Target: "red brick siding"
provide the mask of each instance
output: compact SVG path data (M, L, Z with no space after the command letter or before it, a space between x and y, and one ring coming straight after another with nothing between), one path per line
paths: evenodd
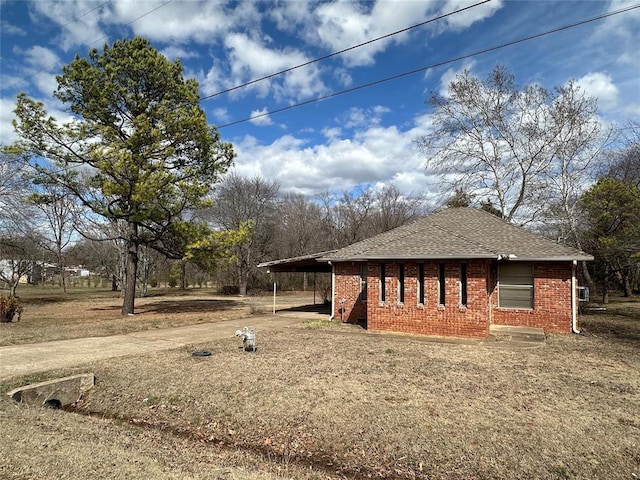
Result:
M342 318L343 322L355 323L360 319L366 318L366 304L362 301L360 296L361 286L361 272L362 266L367 264L360 262L345 262L335 264L335 282L334 319L339 320ZM344 310L341 315L341 299L345 300L343 306Z
M492 323L502 325L526 326L543 328L546 332L571 333L571 280L572 266L570 262L547 262L534 264L534 306L533 310L525 309L507 309L498 307L498 280L497 266L495 262L492 266L491 284L491 301L493 306Z
M370 262L368 269L368 287L367 324L369 329L381 331L391 331L444 336L469 337L484 337L488 336L487 262L478 260L467 261L467 307L460 305L460 261L445 261L445 306L439 305L438 282L438 262L424 262L424 305L418 305L418 262L402 262L405 266L405 303L399 304L398 277L398 262L386 262L386 302L380 302L379 262Z
M386 261L386 302L380 302L379 262L369 262L367 266L367 302L362 301L360 295L360 278L362 262L346 262L334 264L335 282L334 319L340 319L340 299L345 299L342 321L353 323L366 317L368 329L432 335L464 337L484 337L488 335L490 323L508 325L542 327L548 332L571 333L571 262L550 262L534 264L534 310L507 309L498 307L497 263L483 260L467 260L467 307L460 305L459 261L445 261L445 306L438 305L438 261L424 261L424 305L418 305L418 262L405 262L405 301L401 305L398 301L398 262ZM489 311L489 298L494 309ZM486 294L488 284L490 293Z

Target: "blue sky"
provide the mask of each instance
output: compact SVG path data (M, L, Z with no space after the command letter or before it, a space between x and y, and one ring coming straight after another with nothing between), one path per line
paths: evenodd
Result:
M431 92L446 93L446 85L464 68L483 78L499 63L515 74L518 85L539 83L551 89L573 79L589 94L598 98L601 120L607 124L640 120L640 7L618 15L344 95L219 129L224 140L232 142L238 155L234 169L242 175L257 175L280 181L282 192L298 192L312 197L326 191L345 190L394 182L403 192L439 197L437 180L428 176L413 140L430 129L430 113L424 102ZM20 90L45 103L50 113L62 120L69 116L51 94L56 87L55 76L76 55L85 56L88 50L119 39L141 34L170 59L181 58L186 76L198 79L203 97L477 3L463 0L425 1L304 2L295 0L252 2L90 0L0 0L1 34L0 97L0 142L6 144L15 139L11 122L16 95ZM448 17L331 58L202 102L210 123L220 126L383 78L427 66L638 4L640 0L620 1L491 1Z

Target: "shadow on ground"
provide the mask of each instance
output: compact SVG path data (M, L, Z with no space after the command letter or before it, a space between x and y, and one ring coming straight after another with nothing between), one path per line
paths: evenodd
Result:
M163 313L167 314L190 313L201 313L217 311L236 308L244 306L243 303L232 300L218 300L196 299L192 300L186 299L178 300L167 300L135 305L135 309L136 313ZM120 311L121 305L111 305L104 307L97 307L89 309L95 311Z

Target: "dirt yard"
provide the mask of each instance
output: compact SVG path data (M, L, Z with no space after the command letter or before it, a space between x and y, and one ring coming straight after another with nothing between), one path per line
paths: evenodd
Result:
M607 311L580 317L584 335L551 335L543 345L532 348L516 347L499 340L482 344L439 343L410 336L377 335L354 328L314 324L261 334L258 353L242 353L235 338L155 354L114 360L0 384L1 393L18 385L66 374L95 371L97 386L77 409L81 415L14 404L3 396L0 400L0 478L143 478L246 479L322 478L481 479L618 479L640 474L640 303L626 302L609 306ZM179 299L173 312L154 313L175 319L182 316ZM194 347L212 351L211 357L192 358ZM206 322L208 313L198 311L193 318ZM226 315L230 309L222 308L210 315ZM257 310L257 303L236 308Z

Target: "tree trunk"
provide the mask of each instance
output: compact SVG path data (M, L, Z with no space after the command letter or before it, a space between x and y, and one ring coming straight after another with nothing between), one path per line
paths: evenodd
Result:
M186 290L186 283L187 285L186 276L186 262L182 260L180 262L180 281L179 285L180 290Z
M594 292L595 294L595 285L588 269L588 266L586 261L582 261L581 263L582 275L585 282L590 292Z
M118 285L117 278L115 274L112 274L111 288L111 292L112 290L114 292L118 290Z
M122 315L132 315L134 312L135 294L138 260L138 250L139 246L137 233L139 232L136 224L130 222L127 244L127 257L125 277L126 277L123 300L122 311Z
M607 262L605 265L603 278L603 290L602 288L603 296L602 303L607 304L609 303L609 294L608 290L609 276L609 265Z
M246 296L247 292L247 286L248 282L247 281L246 275L242 274L240 277L239 284L239 294L242 296Z
M630 280L630 273L629 268L625 268L622 274L622 285L624 293L624 297L632 297L633 293Z
M17 290L18 281L13 281L9 282L9 297L15 297L16 295L16 288Z

